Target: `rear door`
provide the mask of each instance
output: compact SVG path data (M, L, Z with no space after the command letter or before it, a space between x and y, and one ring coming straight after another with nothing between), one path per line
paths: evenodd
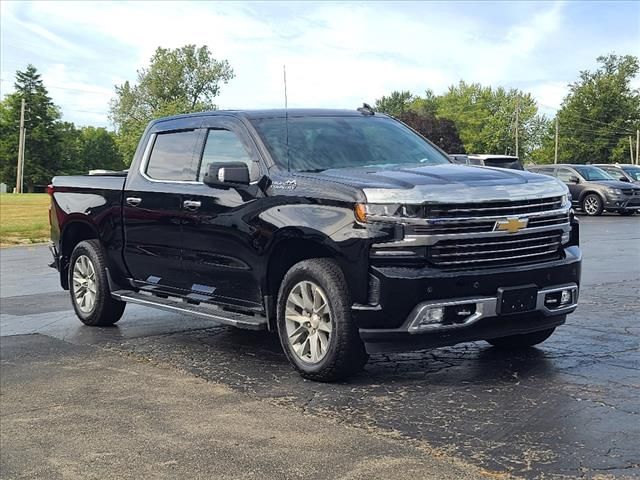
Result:
M259 263L256 241L258 231L251 221L258 215L262 194L255 183L265 170L261 167L257 149L248 131L241 121L229 116L211 116L204 119L202 133L202 150L199 155L198 183L183 186L183 204L190 205L183 219L183 274L187 283L186 287L195 295L208 296L211 301L253 309L261 309L262 302L258 275L256 269ZM253 184L248 186L215 188L205 185L202 180L209 163L243 162L247 164Z
M185 185L195 184L197 171L196 154L200 132L198 128L202 120L198 118L162 123L151 132L138 170L129 175L124 191L123 214L125 237L124 257L131 275L140 285L155 286L171 291L178 287L183 272L181 263L183 207L182 202L182 191Z

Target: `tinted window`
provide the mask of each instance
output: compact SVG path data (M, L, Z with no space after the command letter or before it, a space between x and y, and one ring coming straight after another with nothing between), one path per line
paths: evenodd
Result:
M253 123L269 149L276 163L283 168L287 168L289 163L292 170L303 171L319 171L335 168L364 167L392 167L400 165L433 165L450 163L447 157L436 148L399 122L383 117L355 116L341 117L290 117L286 128L284 118L256 119Z
M209 130L206 141L199 174L198 178L201 182L208 169L209 164L213 163L242 162L246 164L251 172L254 163L238 135L232 131L226 130Z
M574 172L566 168L559 168L558 171L557 175L558 179L566 183L570 183L570 177L574 176L575 177L577 176Z
M165 133L158 134L154 143L146 172L149 177L160 180L189 181L195 180L196 176L195 169L193 163L193 154L197 138L197 132L193 131L188 131Z
M524 170L522 165L518 158L509 159L499 158L488 158L484 159L484 166L511 169Z
M601 169L596 167L590 166L577 166L573 168L575 168L585 179L589 181L606 180L610 180L614 179L613 177Z
M636 180L640 180L640 168L638 167L622 167L622 168L625 172Z

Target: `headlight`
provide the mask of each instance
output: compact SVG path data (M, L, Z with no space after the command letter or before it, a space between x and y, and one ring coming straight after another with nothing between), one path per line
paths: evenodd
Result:
M621 195L624 193L619 189L611 188L607 188L607 192L614 195Z
M355 215L358 220L362 222L366 222L368 217L404 218L421 218L424 209L422 205L385 204L357 204L355 207Z

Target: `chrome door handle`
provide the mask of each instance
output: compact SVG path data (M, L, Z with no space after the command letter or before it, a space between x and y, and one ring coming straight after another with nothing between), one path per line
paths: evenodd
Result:
M142 199L138 197L127 197L126 200L127 204L134 207L138 206L141 203Z
M201 203L200 201L186 200L183 203L183 208L187 210L194 211L201 207Z

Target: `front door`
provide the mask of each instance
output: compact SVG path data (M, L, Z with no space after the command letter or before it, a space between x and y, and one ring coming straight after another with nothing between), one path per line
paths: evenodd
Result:
M258 179L261 169L257 150L248 132L240 121L229 117L217 116L204 119L202 134L204 142L200 157L198 172L198 183L184 186L183 203L186 207L183 222L183 246L182 261L184 276L193 295L209 297L214 302L251 309L261 309L262 302L258 276L255 269L258 262L256 249L252 242L256 232L249 222L254 216L262 195L256 185L213 188L201 182L211 162L243 162L247 164L253 181Z
M580 179L580 175L572 169L565 167L558 167L557 172L557 178L566 184L571 194L574 206L577 206L579 202L581 190L582 188L579 184L571 180Z
M125 235L124 257L130 273L140 286L159 287L171 291L178 287L182 271L181 261L183 208L182 201L183 186L195 183L196 175L195 153L200 132L198 128L178 130L160 130L152 132L148 137L146 148L141 161L138 165L139 170L130 175L124 188L123 216ZM163 128L172 128L170 123ZM198 119L197 127L202 122Z

